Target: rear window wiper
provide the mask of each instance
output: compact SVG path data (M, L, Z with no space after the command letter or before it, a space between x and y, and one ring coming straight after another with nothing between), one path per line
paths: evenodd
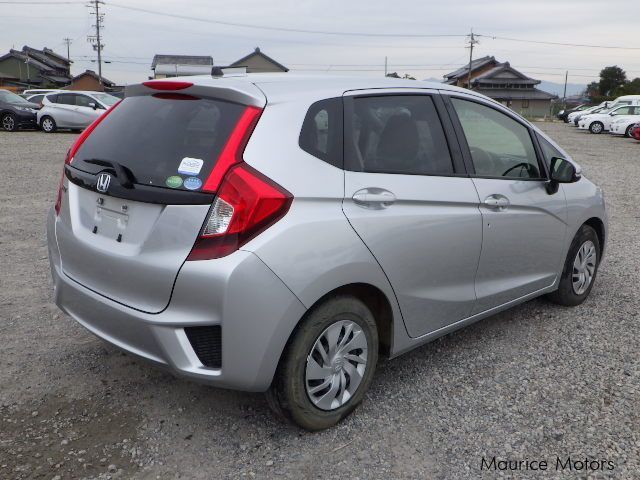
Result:
M114 172L120 184L125 188L129 189L133 188L135 182L135 178L132 173L129 169L118 162L110 160L98 159L88 159L83 161L87 163L105 167L110 167Z

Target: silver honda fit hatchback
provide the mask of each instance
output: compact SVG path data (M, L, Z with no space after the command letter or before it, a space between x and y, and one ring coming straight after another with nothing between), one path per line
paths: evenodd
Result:
M287 73L157 80L127 87L125 98L85 130L68 152L55 206L48 217L48 241L56 304L65 312L102 339L186 377L227 388L265 392L276 414L312 431L335 425L359 404L371 382L379 355L394 357L456 329L543 294L560 305L579 305L590 294L603 253L608 229L602 190L581 175L580 169L552 139L507 108L477 93L441 84L392 79L298 76Z

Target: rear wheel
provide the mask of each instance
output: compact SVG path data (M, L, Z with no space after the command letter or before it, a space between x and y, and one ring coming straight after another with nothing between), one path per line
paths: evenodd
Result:
M594 229L587 225L583 225L574 238L569 250L560 281L558 290L548 295L549 299L555 303L566 306L575 306L581 304L588 296L595 281L600 259L600 245L598 237Z
M601 134L604 129L604 125L600 122L595 121L597 122L592 122L589 127L589 131L592 133L597 134Z
M312 309L294 333L283 354L273 382L267 394L268 403L276 414L308 430L314 431L328 428L336 424L351 413L362 400L372 380L378 357L378 338L375 320L367 306L355 297L340 295L328 299Z
M15 132L18 128L18 123L16 117L11 113L6 113L2 118L1 124L3 129L4 130L10 132Z
M48 116L44 116L41 120L40 125L42 130L46 133L52 133L56 131L57 127L55 120L52 117Z

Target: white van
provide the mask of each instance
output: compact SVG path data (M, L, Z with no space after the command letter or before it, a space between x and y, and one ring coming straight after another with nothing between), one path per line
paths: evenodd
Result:
M627 95L621 96L616 98L608 107L611 108L622 105L640 105L640 95Z

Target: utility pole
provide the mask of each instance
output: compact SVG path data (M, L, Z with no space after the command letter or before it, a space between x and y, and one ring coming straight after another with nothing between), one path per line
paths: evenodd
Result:
M95 24L96 34L87 37L88 41L92 43L93 47L97 52L98 72L100 86L103 82L102 75L102 50L104 46L101 40L101 29L103 25L104 14L100 12L100 5L104 5L104 1L100 0L90 0L90 2L87 6L94 10L89 13L95 16Z
M30 87L30 78L29 57L29 52L27 49L25 53L26 55L25 63L27 67L27 85L29 89Z
M70 44L72 43L72 39L67 37L66 36L63 40L67 47L67 60L71 61L70 60Z
M475 38L472 28L468 36L469 40L468 40L470 52L469 58L469 62L467 80L467 88L471 90L471 77L472 67L473 53L473 49L475 44L479 43L479 41L475 39Z
M563 109L566 109L566 93L567 89L568 73L568 69L565 74L565 79L563 95Z
M386 55L385 58L384 71L385 79L387 76L388 68L387 57Z

